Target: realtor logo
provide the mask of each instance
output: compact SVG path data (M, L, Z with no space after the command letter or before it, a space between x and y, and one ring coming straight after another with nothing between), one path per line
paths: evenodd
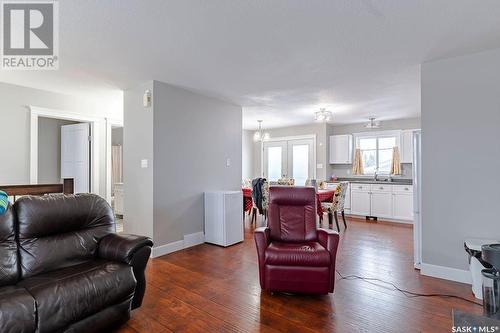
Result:
M5 1L1 2L2 36L1 68L5 70L53 70L58 69L58 1L53 1L34 0L32 1Z

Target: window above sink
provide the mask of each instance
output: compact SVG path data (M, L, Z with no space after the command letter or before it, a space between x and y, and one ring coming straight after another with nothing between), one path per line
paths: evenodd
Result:
M393 157L393 147L400 147L400 131L383 131L381 132L373 132L359 133L354 135L355 140L355 148L360 149L363 163L364 175L371 176L376 173L380 175L389 175L391 170L391 165Z

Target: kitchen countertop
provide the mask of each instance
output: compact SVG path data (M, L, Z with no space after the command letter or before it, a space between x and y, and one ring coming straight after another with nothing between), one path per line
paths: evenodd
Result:
M347 181L351 183L368 184L378 184L399 185L412 185L413 182L412 179L400 178L393 178L392 182L388 181L380 180L376 181L371 178L364 179L362 178L344 178L340 177L335 181L327 181L327 183L332 183L344 181Z

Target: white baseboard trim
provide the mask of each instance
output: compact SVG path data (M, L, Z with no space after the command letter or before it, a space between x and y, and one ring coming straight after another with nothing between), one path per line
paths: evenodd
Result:
M196 233L195 233L184 235L184 248L186 248L198 245L204 243L205 239L204 238L204 233L202 232L198 232Z
M204 232L198 232L196 233L188 234L183 236L183 240L176 241L174 242L159 246L155 246L152 250L151 257L155 258L161 256L181 250L187 248L204 243Z
M424 275L444 279L463 283L470 284L472 283L471 279L471 275L470 271L447 267L445 266L441 266L423 263L421 263L421 269L420 271L422 275Z
M159 246L155 246L153 247L151 257L155 258L164 255L181 250L184 248L184 242L183 240L179 240L174 242Z

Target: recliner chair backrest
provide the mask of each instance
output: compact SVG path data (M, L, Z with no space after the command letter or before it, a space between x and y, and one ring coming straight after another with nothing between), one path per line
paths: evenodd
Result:
M10 205L9 205L6 211L0 215L0 286L15 284L19 278L19 271L18 248L15 236L15 213Z
M19 198L14 205L18 221L20 261L22 278L81 263L95 257L98 241L104 236L115 231L114 217L110 206L103 198L92 194L78 194L74 195L51 195L39 197L33 196Z
M308 187L294 187L272 186L270 189L270 201L268 215L268 223L271 239L276 241L291 242L317 241L316 218L317 209L316 204L316 194L314 188Z

